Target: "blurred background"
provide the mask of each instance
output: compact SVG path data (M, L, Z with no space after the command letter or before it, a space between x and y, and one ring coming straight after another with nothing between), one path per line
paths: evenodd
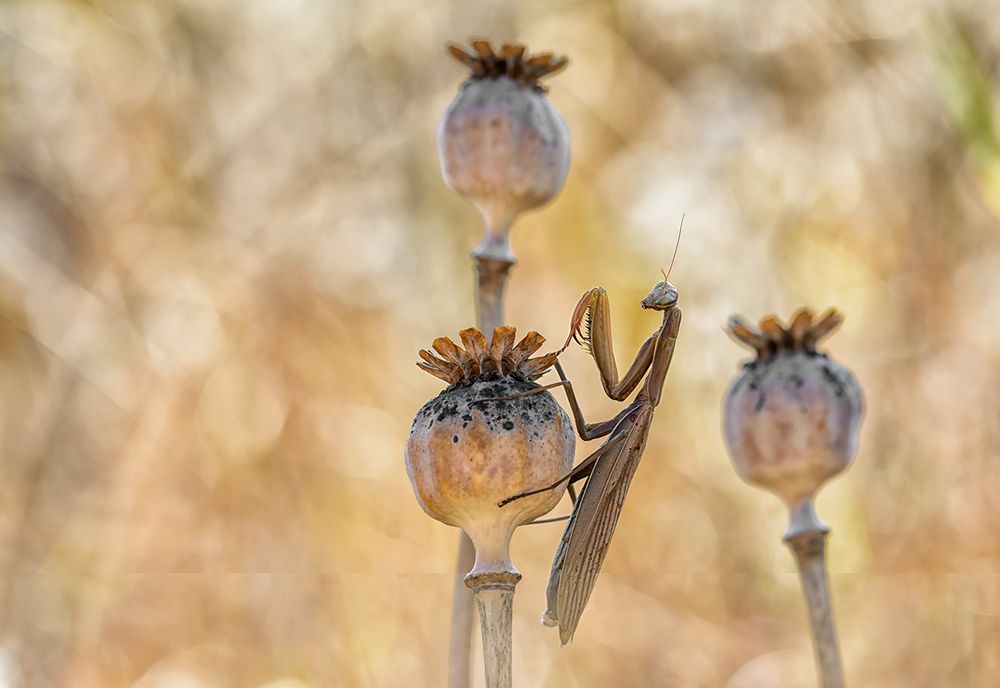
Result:
M721 330L727 317L838 306L847 320L827 348L859 376L868 398L856 465L822 492L817 509L834 530L828 560L849 685L859 688L993 686L1000 671L1000 136L1000 14L983 2L561 0L557 2L222 0L4 0L0 11L0 687L113 688L439 686L445 683L452 568L458 533L421 512L403 469L402 450L413 413L443 385L414 366L417 350L474 322L470 249L483 231L476 210L440 180L435 124L465 75L442 44L479 34L570 55L570 67L550 81L550 97L572 130L572 164L565 190L551 205L516 224L507 321L560 340L579 293L597 283L610 291L619 359L629 358L659 321L637 306L669 261L682 212L686 228L671 280L679 287L685 323L648 448L594 595L570 647L537 622L560 524L520 529L512 558L524 574L515 607L515 686L662 686L738 688L815 685L811 644L793 559L780 540L787 518L779 500L738 481L719 434L721 395L746 356ZM576 347L563 358L591 419L613 415L590 359Z

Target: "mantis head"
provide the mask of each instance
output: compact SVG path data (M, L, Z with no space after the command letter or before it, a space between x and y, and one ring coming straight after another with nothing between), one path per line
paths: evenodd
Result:
M662 282L657 283L651 291L641 302L642 308L663 311L668 311L676 305L678 298L678 291L668 280L671 271L676 258L683 227L684 216L682 216L676 243L669 267L664 273L661 269L664 278Z
M647 296L642 299L641 304L642 308L662 311L666 311L672 308L676 305L678 298L678 291L666 278L662 281L658 282Z

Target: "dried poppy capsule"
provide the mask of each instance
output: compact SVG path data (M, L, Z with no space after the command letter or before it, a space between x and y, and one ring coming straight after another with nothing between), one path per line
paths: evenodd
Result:
M811 310L801 309L786 329L775 316L763 318L757 331L734 317L729 324L729 332L737 340L756 350L757 358L745 366L728 391L724 408L724 432L734 466L744 480L772 491L793 508L809 500L822 483L848 466L855 453L863 407L860 387L850 371L816 350L816 344L841 322L841 315L832 308L815 321Z
M444 337L432 342L437 355L421 350L419 366L451 385L421 408L413 421L405 451L407 470L420 505L432 518L463 529L476 545L476 562L470 578L480 573L504 571L517 574L509 559L509 542L514 528L549 512L561 499L562 487L519 500L501 509L497 504L506 497L553 482L570 469L575 447L573 424L549 392L545 390L512 399L507 398L540 388L534 381L555 363L557 352L529 359L545 340L540 334L531 331L515 346L515 328L503 325L495 329L490 344L476 327L460 331L464 349Z
M785 328L774 315L764 318L756 330L733 317L728 328L732 337L756 350L757 359L747 364L728 390L724 404L724 434L734 466L741 478L774 492L787 503L791 519L784 539L795 555L811 624L821 688L844 688L843 671L833 617L825 560L825 543L829 530L818 518L813 507L813 495L825 481L848 466L856 451L863 406L861 389L850 371L816 350L816 344L841 322L841 315L832 308L815 321L811 311L802 308Z
M472 53L454 43L447 44L450 53L472 71L447 109L439 126L438 143L445 180L451 187L474 202L483 214L487 233L473 255L509 262L514 260L508 242L509 228L516 216L551 200L563 186L569 163L569 134L563 119L547 100L539 79L557 71L567 65L567 59L547 53L528 56L523 45L505 44L497 55L487 39L471 39Z

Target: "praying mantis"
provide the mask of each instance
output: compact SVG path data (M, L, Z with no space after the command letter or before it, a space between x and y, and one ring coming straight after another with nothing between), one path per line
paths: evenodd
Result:
M543 617L544 625L559 627L561 644L565 645L572 639L605 557L628 490L643 453L653 418L672 358L681 321L677 290L668 280L668 272L641 302L642 308L663 312L662 324L643 344L623 377L619 378L613 349L609 299L604 289L596 287L586 292L575 307L564 350L574 338L591 353L596 363L606 394L615 401L623 401L642 383L634 399L616 416L604 422L587 423L571 385L559 363L554 364L561 381L524 394L530 394L558 386L564 387L580 438L584 440L608 437L599 448L556 482L502 500L498 505L502 507L518 499L552 489L567 481L573 498L572 484L584 478L586 482L574 505L554 559L547 589L547 609Z

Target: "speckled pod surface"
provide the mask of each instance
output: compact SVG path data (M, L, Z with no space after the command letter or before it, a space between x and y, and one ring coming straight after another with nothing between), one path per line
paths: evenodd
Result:
M576 444L572 422L548 391L511 400L474 403L478 399L509 396L538 388L537 384L508 376L494 381L482 380L446 391L423 406L415 418L406 447L407 467L414 490L423 509L436 520L463 528L477 546L477 562L474 571L486 569L508 559L507 544L514 528L551 511L562 497L563 487L514 501L501 509L497 503L515 494L552 482L570 469Z

